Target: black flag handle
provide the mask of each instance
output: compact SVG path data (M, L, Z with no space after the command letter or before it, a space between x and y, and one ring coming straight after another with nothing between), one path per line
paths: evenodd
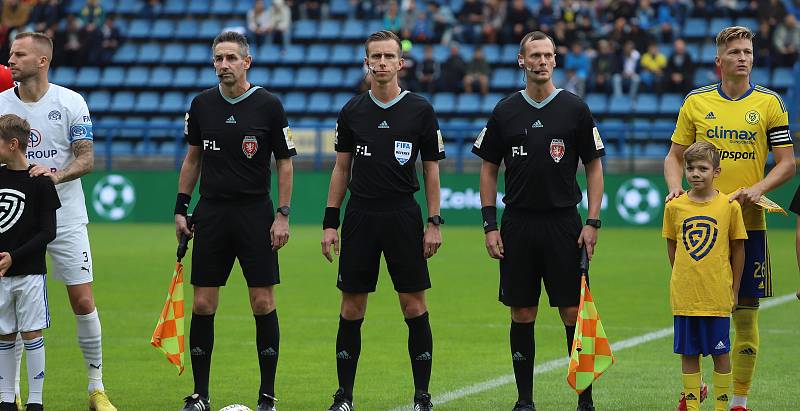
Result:
M181 232L179 243L177 249L177 261L180 262L185 255L188 249L188 243L191 237ZM187 225L191 230L191 226L192 228L191 221L191 213L186 216Z
M580 247L580 249L581 254L580 261L580 266L581 274L588 274L589 266L589 262L588 253L585 246Z

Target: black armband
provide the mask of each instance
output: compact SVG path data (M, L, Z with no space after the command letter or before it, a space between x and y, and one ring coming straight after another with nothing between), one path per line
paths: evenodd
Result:
M485 206L481 208L481 212L483 219L483 227L485 233L498 230L497 223L497 218L496 216L497 210L496 206Z
M323 222L323 229L327 229L330 228L334 229L338 229L340 225L340 208L332 207L326 207L325 210Z
M191 195L183 193L178 193L177 196L174 214L186 216L188 212L189 205L191 200Z

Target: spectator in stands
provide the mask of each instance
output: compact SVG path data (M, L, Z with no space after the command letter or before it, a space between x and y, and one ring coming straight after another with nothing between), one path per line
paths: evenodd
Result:
M655 9L652 5L650 0L640 0L639 6L636 12L636 18L640 27L644 30L648 31L656 25L657 18L657 14Z
M30 16L32 7L30 3L22 0L4 0L2 4L2 14L0 20L0 33L9 33L11 30L23 28L28 23ZM7 53L2 56L7 58Z
M91 40L91 46L89 50L89 64L94 65L105 66L111 62L114 55L121 44L122 40L122 36L120 30L115 24L115 17L109 16L104 22L102 26L93 33Z
M398 79L401 89L412 91L419 91L419 82L417 76L417 67L418 63L410 53L412 46L407 41L402 44L403 67L398 73Z
M556 55L555 57L557 66L563 66L564 62L564 58L568 51L568 45L572 44L576 41L575 32L567 30L567 24L563 21L557 21L553 27L552 37L558 46L556 48Z
M62 5L60 0L39 0L31 10L29 24L30 22L30 30L37 32L44 32L48 29L58 25L60 23L62 16L61 9Z
M517 43L529 32L534 20L534 16L526 4L524 0L513 0L510 6L507 10L506 19L504 26L504 41L508 42Z
M783 23L776 28L773 37L773 43L776 53L776 64L780 66L792 66L797 59L798 53L798 49L800 49L800 28L793 14L787 14L784 18Z
M770 69L773 67L774 63L775 50L772 39L773 28L765 21L760 21L758 31L753 39L754 57L754 66Z
M648 47L646 52L642 55L640 60L641 74L641 80L649 90L657 93L661 93L663 87L665 70L667 66L667 58L659 49L657 43L651 43Z
M283 0L273 0L271 6L266 13L266 37L269 44L273 43L276 34L280 35L282 44L285 50L291 43L291 28L292 18L290 6Z
M506 18L507 6L507 0L487 0L484 8L486 17L486 21L482 25L481 35L484 43L497 43Z
M658 37L661 42L672 42L675 35L673 28L676 27L683 27L686 17L688 11L686 5L676 0L667 0L662 2L658 5L657 12L657 20L659 27Z
M699 18L708 19L714 17L716 11L713 4L714 0L694 0L694 4L691 11L691 16L695 18Z
M565 69L565 76L562 84L558 84L557 86L578 96L583 98L585 94L585 87L586 83L584 79L578 76L576 71L573 69Z
M788 14L786 7L782 0L758 0L759 6L757 10L757 17L760 22L765 21L772 27L777 26L780 22L784 21L784 17Z
M376 12L377 7L376 2L379 2L380 0L376 1L364 0L349 0L350 8L349 6L348 18L353 19L353 18L360 19L374 19L380 16Z
M481 42L481 30L483 22L486 21L486 17L483 4L477 0L465 0L461 8L458 13L458 19L459 23L456 29L458 39L462 42L471 44L475 44Z
M619 94L621 94L621 78L620 71L621 71L619 58L617 54L612 48L611 43L607 40L603 39L598 42L598 52L593 62L590 79L591 88L595 91L602 92L607 94L612 92L613 88L613 78L617 75L617 81L620 82L619 89Z
M717 0L716 5L717 12L715 16L722 16L732 18L738 17L740 10L738 0Z
M439 70L440 72L439 64L436 60L433 53L433 47L430 45L426 45L424 49L424 56L422 62L417 65L417 78L420 85L420 90L424 92L431 93L435 93L435 85L439 78Z
M569 52L565 54L564 63L564 68L568 70L574 70L577 77L584 81L588 77L591 66L591 59L584 49L584 46L578 41L572 42L572 44Z
M666 91L675 93L688 94L692 89L694 85L694 70L693 59L686 49L684 39L677 39L673 44L673 51L667 62L666 70Z
M479 46L474 49L472 58L466 67L466 73L463 79L464 92L468 93L472 93L476 83L480 86L480 94L484 95L488 94L489 88L489 79L491 72L491 67L485 58L482 48Z
M94 30L103 25L105 18L105 12L102 7L99 0L86 0L86 4L81 9L79 15L82 23L83 29L91 35L93 34Z
M545 30L550 30L559 18L556 8L552 5L552 0L542 0L541 4L538 10L538 14L537 19L539 27ZM557 43L555 44L565 44L563 43Z
M443 44L448 44L452 41L452 36L456 19L450 8L446 5L442 5L436 0L430 0L428 3L428 12L431 17L433 23L434 41Z
M405 27L402 37L411 40L415 42L428 43L432 42L434 37L433 23L425 11L419 10L405 22Z
M647 50L650 44L655 43L656 41L655 37L650 33L641 29L636 19L633 19L629 25L629 30L626 36L626 41L629 40L633 41L636 49L640 51Z
M391 0L388 4L388 6L383 18L383 28L392 32L398 35L400 35L404 25L403 21L402 16L399 11L399 7L397 1Z
M264 43L267 33L267 14L265 5L263 0L256 0L253 5L252 9L248 10L246 16L249 40L259 46Z
M70 14L67 17L64 28L57 30L54 40L54 56L53 61L66 66L79 67L85 63L86 59L86 51L88 43L87 33L82 29L80 21L75 15Z
M450 48L450 56L442 63L441 68L438 90L448 92L460 92L465 74L467 65L465 61L461 56L458 44L453 43Z
M162 4L161 0L147 0L140 10L140 17L146 19L152 19L156 18L161 14Z
M621 85L627 86L630 94L631 98L635 98L636 94L637 94L640 81L640 77L638 73L640 54L636 49L633 41L629 40L624 43L622 57L622 62ZM622 87L616 88L615 86L615 94L619 95L622 91Z
M328 0L296 0L292 3L301 19L308 19L319 20L328 18Z

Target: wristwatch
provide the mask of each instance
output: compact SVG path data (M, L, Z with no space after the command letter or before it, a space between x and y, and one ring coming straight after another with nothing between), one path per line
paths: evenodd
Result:
M601 220L599 219L587 219L585 223L585 225L588 225L593 227L597 229L601 228Z
M277 207L277 212L283 215L288 217L290 213L291 210L289 206L282 206L278 208Z
M441 225L445 223L444 219L439 215L432 215L434 216L430 216L427 220L427 222L432 223L432 224L437 226Z

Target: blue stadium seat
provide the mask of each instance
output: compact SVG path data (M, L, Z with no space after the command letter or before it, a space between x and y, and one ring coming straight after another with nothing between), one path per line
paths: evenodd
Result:
M142 39L149 38L151 34L151 21L143 19L135 19L131 21L125 36L130 39Z
M375 20L370 20L366 21L366 30L363 31L365 37L369 34L382 30L384 28L383 21L379 19L373 19Z
M187 12L190 14L209 14L211 7L211 0L192 0L188 2Z
M476 114L480 112L480 95L475 93L465 93L458 96L457 101L456 108L456 112L460 114Z
M434 52L433 52L435 60L441 63L445 61L450 54L450 46L441 44L435 44L434 47Z
M354 19L350 19L345 21L342 29L341 36L342 40L361 40L365 37L364 33L364 29L365 25L363 21Z
M173 86L181 88L194 88L196 83L197 74L197 70L192 67L184 67L186 66L177 68L173 81Z
M346 44L335 44L331 53L330 62L334 64L352 64L358 62L358 58L353 55L353 46ZM415 46L414 49L418 49Z
M471 61L474 53L475 46L468 44L461 44L459 48L459 52L464 60L467 62Z
M657 119L653 121L653 132L657 140L669 140L675 128L675 120Z
M330 4L329 11L332 16L343 17L347 15L351 8L348 0L331 0Z
M340 92L335 94L332 103L332 107L334 111L339 110L351 99L353 98L354 94L350 92Z
M222 26L219 20L215 19L207 19L202 21L200 25L199 32L196 36L202 39L206 39L210 40L216 37L222 31ZM194 5L197 0L192 0L192 5Z
M637 114L656 114L658 111L658 100L656 94L639 94L636 99L635 104L635 110Z
M50 77L50 81L56 84L67 87L72 87L73 83L74 83L77 76L77 71L74 67L62 66L55 69L53 73Z
M174 80L174 76L173 69L169 67L157 67L152 70L148 84L149 87L153 88L164 89L168 88L172 85Z
M106 110L110 105L111 101L111 97L109 92L105 91L94 91L88 96L87 103L89 107L91 107L92 112L101 112Z
M792 87L795 82L793 75L792 69L788 68L775 68L772 79L771 86L775 88L780 88L780 89Z
M609 101L608 108L608 114L628 114L632 112L633 108L633 103L631 99L628 95L621 95L617 96L612 96Z
M608 111L608 105L607 98L605 94L593 93L585 96L584 100L592 113L598 115L605 115Z
M188 110L188 106L185 106L185 97L183 93L174 91L169 91L164 94L159 107L159 111L165 113L180 113L184 112Z
M331 97L329 93L325 92L315 92L310 95L307 103L306 110L312 113L319 113L326 114L331 111Z
M717 51L715 43L710 42L706 42L702 47L698 61L702 64L707 64L709 65L714 63Z
M160 100L159 93L151 91L146 92L142 92L137 95L136 102L134 107L134 111L139 112L151 112L156 111L160 105Z
M166 0L163 5L162 13L168 16L180 16L186 14L186 2L183 0Z
M139 14L140 10L141 10L142 6L139 2L127 1L120 1L116 7L116 13L122 15L135 15Z
M295 77L294 84L295 87L304 88L314 88L318 86L319 80L318 73L319 73L318 69L309 67L303 67L298 70Z
M630 124L628 128L629 130L627 137L629 140L640 141L646 141L652 138L652 121L645 119L634 119Z
M627 139L627 128L626 124L623 120L610 118L612 119L606 119L596 125L605 144L614 144L618 143L622 140Z
M175 25L172 20L159 19L156 20L151 29L151 37L156 39L161 40L171 39L174 35Z
M122 86L124 81L125 75L125 69L122 67L112 66L104 69L101 77L99 82L99 86L104 87L118 87Z
M197 80L196 86L203 89L210 88L219 85L219 80L216 75L215 71L211 66L206 68L202 68L199 72L200 76Z
M128 69L123 84L127 88L141 88L147 86L150 76L150 72L148 68L140 66L136 66Z
M522 83L522 75L517 69L500 68L493 70L490 80L490 88L493 90L508 90L520 86Z
M248 72L248 81L252 84L264 87L268 87L271 73L269 69L264 67L252 67Z
M353 87L365 77L365 73L363 68L359 67L360 68L349 68L345 73L345 82L342 86L349 87Z
M709 34L708 25L708 21L703 18L690 18L686 21L683 32L683 37L694 40L706 38Z
M228 15L234 13L234 1L228 0L214 0L209 10L211 14L218 15Z
M162 57L161 62L167 64L177 64L185 62L186 54L186 48L183 44L179 43L168 43L164 48Z
M319 86L327 88L337 88L342 86L344 82L344 75L342 69L332 67L327 68L323 69L320 80Z
M284 102L284 107L287 113L297 114L300 113L305 112L306 106L306 95L301 92L291 92L286 95Z
M480 110L484 115L488 117L491 113L496 105L501 99L505 97L505 95L500 93L489 93L483 97L481 104Z
M100 77L100 69L97 67L89 66L81 68L76 79L75 78L74 86L81 88L94 88L98 84Z
M499 45L493 44L485 44L483 48L484 55L486 59L490 64L507 63L501 60L501 49Z
M270 83L271 87L287 88L293 85L294 81L294 70L290 68L284 67L280 67L273 70L272 77Z
M282 63L291 64L301 64L305 62L306 56L305 50L306 50L305 46L296 44L287 47L282 56L281 61Z
M661 158L665 157L668 152L670 145L664 142L651 142L644 145L640 155L646 157Z
M130 43L126 43L121 46L114 55L112 59L113 63L125 64L129 64L135 62L138 51L138 45Z
M695 70L694 77L694 87L701 87L718 82L718 78L714 70L707 68L699 68Z
M160 62L162 53L161 45L156 43L146 43L141 45L138 53L137 60L138 63L148 64L152 64Z
M192 19L182 19L178 21L174 34L175 38L183 40L188 40L193 39L196 37L199 30L199 25L197 21Z
M306 56L306 62L310 64L323 64L329 62L330 45L326 44L321 44L317 43L308 46Z
M552 74L552 79L554 84L558 87L564 87L564 86L566 82L566 77L565 70L554 70Z
M739 17L736 21L736 25L746 27L750 29L751 31L756 32L758 31L758 23L756 19L755 18L745 17Z
M316 39L318 30L319 23L312 20L297 20L292 25L292 39L300 41L308 41Z
M500 56L500 62L507 64L515 64L517 60L517 57L519 53L519 46L514 44L506 44L503 48L502 53Z
M677 115L681 106L683 102L684 96L677 94L662 94L661 97L659 107L659 113L663 115L666 114Z
M342 26L340 22L336 20L323 20L319 25L317 29L318 31L318 39L323 40L334 40L339 38L342 28Z
M109 107L109 111L121 113L126 113L132 111L134 104L135 100L134 93L129 91L124 91L115 93L112 99L111 103Z
M186 62L192 64L202 64L207 65L212 63L211 50L209 45L201 44L194 44L190 45L186 54Z
M456 105L456 101L455 97L453 93L445 92L439 92L434 95L432 104L435 108L437 112L446 113L451 113L455 111Z
M252 7L252 2L239 0L234 7L234 12L235 14L244 16ZM267 1L265 1L265 6L266 4L268 8L271 2Z
M751 73L750 79L752 83L766 87L771 87L771 78L769 70L765 68L760 67L758 68L754 68Z
M694 61L698 61L700 59L701 55L701 45L697 43L686 43L686 49L687 53L691 56Z
M255 57L259 63L274 64L278 63L281 58L281 47L277 45L273 44L262 44L258 49Z
M711 19L709 26L709 35L714 37L721 31L725 28L733 25L734 23L731 18L717 17ZM757 26L752 29L757 30Z
M239 28L246 30L247 24L244 14L241 18L233 18L225 20L223 24L223 30L227 30Z

